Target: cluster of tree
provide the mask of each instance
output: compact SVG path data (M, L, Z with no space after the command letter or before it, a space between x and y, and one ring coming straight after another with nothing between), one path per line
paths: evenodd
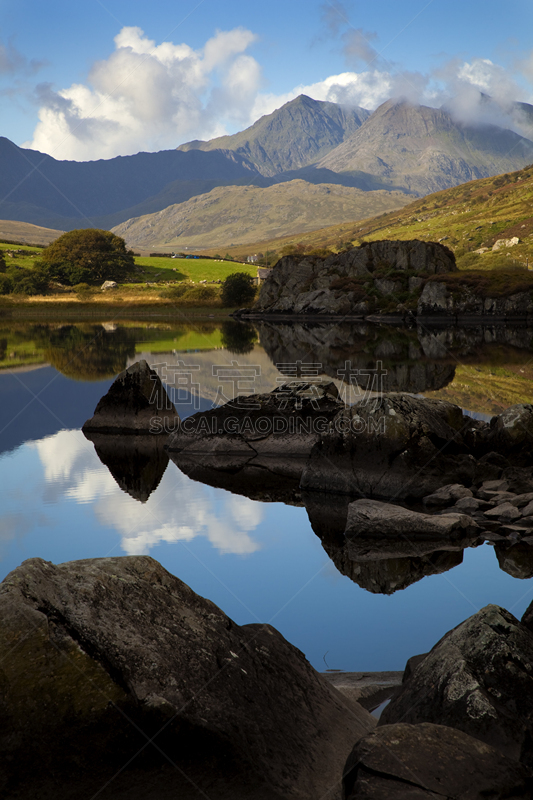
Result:
M41 294L46 291L49 281L49 277L43 269L37 266L33 269L18 267L13 265L7 266L3 252L0 250L0 295L13 293L31 295Z
M246 273L240 272L228 275L222 284L221 295L221 299L223 307L245 306L255 299L256 287L253 278Z
M108 231L96 229L73 230L62 235L44 250L42 256L42 265L52 279L71 286L81 283L99 284L107 280L122 281L130 274L134 266L133 252L126 250L125 240Z
M133 252L127 249L123 239L108 231L96 229L82 229L65 233L43 250L40 262L36 262L33 269L6 265L4 254L0 252L0 295L13 293L31 295L44 293L52 280L68 286L74 286L79 284L98 285L107 280L124 281L134 268Z

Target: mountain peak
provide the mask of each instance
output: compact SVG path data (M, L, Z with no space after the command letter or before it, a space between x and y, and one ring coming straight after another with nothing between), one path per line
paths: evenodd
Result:
M220 137L204 143L196 141L181 145L177 150L232 150L247 160L264 176L272 177L280 173L299 169L312 165L352 134L369 117L369 112L360 108L350 108L324 101L316 101L303 93L270 114L263 116L247 129L237 134Z

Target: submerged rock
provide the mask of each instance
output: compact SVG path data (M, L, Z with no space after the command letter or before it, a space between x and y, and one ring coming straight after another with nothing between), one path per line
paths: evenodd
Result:
M339 797L342 768L355 740L372 729L374 722L365 710L339 695L307 662L302 654L269 625L237 625L212 603L200 597L148 556L82 560L56 566L34 557L9 574L0 587L0 647L3 655L1 672L0 791L3 797L73 800L82 796L109 798L211 798L232 800Z
M430 722L458 729L496 748L510 758L521 761L533 768L533 636L530 630L503 608L490 604L445 635L434 647L403 686L401 691L383 712L379 724Z
M463 800L485 800L489 798L515 798L519 800L529 800L533 786L531 774L524 766L513 761L495 749L462 732L438 725L424 723L416 725L399 723L381 727L361 740L355 747L347 762L343 781L346 800L437 800L441 798L455 798Z
M157 373L151 369L145 360L140 360L119 374L107 393L98 402L93 417L86 421L81 429L85 432L113 433L156 434L164 433L174 429L179 422L179 416L164 387Z

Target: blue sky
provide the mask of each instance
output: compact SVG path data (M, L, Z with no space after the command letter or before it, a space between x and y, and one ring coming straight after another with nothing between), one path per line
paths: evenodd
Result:
M471 109L475 92L483 90L503 101L511 99L533 102L532 7L530 0L512 0L504 6L491 0L378 0L362 3L357 0L283 0L260 4L239 0L185 0L146 3L135 0L82 0L77 4L63 0L2 0L0 23L0 73L1 135L61 158L90 159L173 147L192 138L207 138L241 129L303 91L314 97L375 108L392 94L437 106L454 96L462 98L457 109Z

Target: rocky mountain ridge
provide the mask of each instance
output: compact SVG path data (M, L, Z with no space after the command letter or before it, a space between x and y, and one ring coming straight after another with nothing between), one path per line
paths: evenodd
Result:
M111 228L127 220L156 212L222 186L257 186L263 188L300 178L310 184L338 184L366 191L384 189L418 195L457 184L476 177L517 169L533 161L533 142L499 126L465 126L455 122L447 111L413 106L390 100L373 113L313 100L302 95L235 136L223 137L206 143L192 142L173 150L88 162L59 161L47 155L18 147L5 138L0 138L0 170L3 201L0 205L0 219L23 221L63 231L83 227ZM375 214L371 204L359 218ZM528 117L528 104L522 104L521 114ZM313 224L318 229L323 222L318 218Z

